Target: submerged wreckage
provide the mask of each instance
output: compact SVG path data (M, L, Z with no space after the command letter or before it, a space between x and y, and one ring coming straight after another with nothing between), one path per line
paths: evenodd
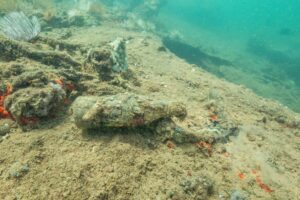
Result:
M74 116L76 125L80 128L86 129L106 127L133 127L150 125L152 123L158 120L174 117L184 118L186 115L186 109L183 103L160 100L154 100L148 97L129 93L120 94L102 97L89 96L83 97L78 97L73 104Z
M171 120L173 116L183 120L187 113L184 103L159 99L155 100L150 97L129 92L121 85L117 90L118 84L136 82L136 78L134 74L128 67L125 44L125 40L121 38L102 46L88 49L79 45L70 44L61 41L39 36L35 39L35 43L25 42L18 42L0 36L0 49L2 53L0 56L5 62L2 66L0 82L2 86L1 93L1 118L8 118L14 121L24 130L38 127L41 122L54 118L59 111L64 109L65 105L70 105L76 125L80 128L85 129L108 128L116 128L150 126L160 127L161 124L176 124ZM105 85L105 89L111 95L96 95L92 96L86 94L93 93L99 93L96 88L102 85Z
M212 137L211 133L198 134L190 133L177 125L173 119L174 117L183 120L187 114L186 106L181 102L165 99L158 99L128 91L131 85L137 85L138 79L135 74L128 66L124 39L118 38L114 41L101 46L89 49L85 47L39 36L34 43L26 42L17 42L0 36L1 59L5 60L5 64L1 64L1 76L0 80L1 86L1 117L14 121L24 130L38 128L42 122L47 122L67 112L60 112L69 108L72 112L75 124L80 128L86 130L92 129L131 128L147 127L158 135L161 141L172 140L178 143L197 142L208 136ZM4 126L7 133L7 122Z

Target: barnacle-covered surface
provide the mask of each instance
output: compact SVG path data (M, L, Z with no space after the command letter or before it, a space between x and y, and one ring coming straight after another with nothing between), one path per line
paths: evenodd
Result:
M47 27L34 42L17 42L0 36L0 106L1 110L0 127L0 199L181 199L236 199L240 198L257 199L296 199L299 195L299 152L300 120L299 116L280 104L259 97L246 88L221 80L205 71L178 58L165 47L159 37L153 33L124 29L124 24L117 18L101 18L101 24L93 27L81 27L77 22L65 28L58 28L51 25L56 20L62 23L71 19L58 15L42 27ZM111 48L115 41L124 41L119 48ZM76 20L90 19L78 14ZM114 57L119 64L115 71ZM105 5L109 6L110 2L106 0ZM81 124L81 120L88 120Z
M73 109L75 122L79 128L88 129L107 127L133 127L150 125L152 123L158 120L174 117L184 118L186 115L186 108L182 103L165 100L154 100L151 98L130 93L122 93L120 94L96 98L94 97L78 97L73 104Z

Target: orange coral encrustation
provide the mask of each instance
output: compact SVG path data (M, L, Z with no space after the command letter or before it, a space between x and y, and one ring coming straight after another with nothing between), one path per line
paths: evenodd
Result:
M209 156L213 155L212 154L212 145L210 143L202 141L199 142L198 143L197 141L196 146L201 149L206 149L208 153Z
M11 114L5 109L4 104L5 98L12 93L13 88L12 88L11 84L7 84L5 89L6 90L1 93L0 94L0 119L3 118L11 118Z

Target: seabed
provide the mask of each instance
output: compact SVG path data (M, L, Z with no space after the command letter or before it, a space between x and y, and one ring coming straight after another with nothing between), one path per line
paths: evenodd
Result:
M297 199L300 194L299 188L300 182L300 116L278 102L263 98L245 87L221 79L198 66L181 59L167 48L165 39L150 31L143 32L129 27L124 28L124 23L108 15L100 19L102 23L91 26L82 26L81 15L67 27L52 26L63 23L63 19L48 14L46 29L31 41L14 41L4 36L0 36L0 109L0 188L0 199L115 199L168 199L172 200L195 199ZM83 19L89 19L85 14Z

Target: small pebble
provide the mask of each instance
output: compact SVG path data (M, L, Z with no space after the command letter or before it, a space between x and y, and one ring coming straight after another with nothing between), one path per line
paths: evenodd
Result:
M0 124L0 136L3 136L9 133L10 131L10 125L7 123L2 123L4 124Z

